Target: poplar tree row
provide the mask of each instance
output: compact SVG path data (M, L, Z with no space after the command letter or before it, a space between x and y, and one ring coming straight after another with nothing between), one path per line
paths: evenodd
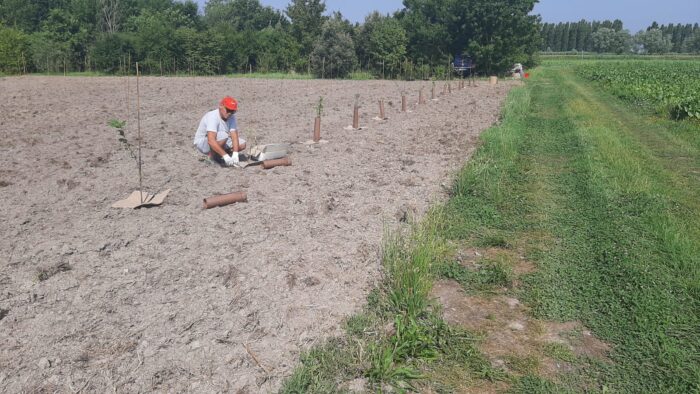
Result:
M655 21L646 30L638 32L633 36L629 31L624 29L622 21L618 20L611 21L607 20L603 22L582 20L574 23L545 23L541 25L542 45L540 49L546 52L568 52L575 51L607 53L648 53L652 54L671 53L700 53L700 29L697 23L693 24L672 24L659 26Z

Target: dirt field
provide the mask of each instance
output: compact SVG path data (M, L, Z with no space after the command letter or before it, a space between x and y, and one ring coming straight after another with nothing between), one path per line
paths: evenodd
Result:
M110 205L138 188L137 165L107 122L111 119L128 120L127 139L136 145L136 79L115 78L14 77L0 79L0 196L0 247L0 391L177 392L274 392L294 369L301 351L342 332L342 321L362 307L367 293L380 279L379 251L384 226L394 227L409 214L421 215L432 202L444 199L451 175L469 159L481 131L496 121L510 82L464 88L423 105L416 105L420 86L430 99L429 82L244 80L217 78L142 78L140 82L141 127L143 134L144 189L150 192L173 189L161 207L137 210L116 210ZM239 128L250 143L292 143L292 167L232 169L201 161L191 142L200 117L229 93L240 100ZM208 210L201 208L204 196L246 190L250 202ZM323 144L310 145L318 96L324 96ZM344 130L351 122L355 94L360 94L362 131ZM385 99L389 121L376 121L379 98ZM410 113L399 113L401 90L408 92Z

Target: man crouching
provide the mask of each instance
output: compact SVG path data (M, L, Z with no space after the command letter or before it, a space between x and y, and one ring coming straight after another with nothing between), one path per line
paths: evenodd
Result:
M236 100L230 96L226 96L220 101L218 109L207 112L203 117L200 122L194 138L194 144L201 153L206 154L214 161L225 166L235 166L239 161L239 152L245 149L246 145L245 140L239 137L235 115L238 109L238 104Z

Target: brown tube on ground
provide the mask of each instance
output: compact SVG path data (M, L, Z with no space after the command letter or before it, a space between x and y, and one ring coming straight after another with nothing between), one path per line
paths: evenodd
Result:
M452 93L452 90L451 85L452 84L448 83L448 93Z
M424 104L425 102L423 91L422 88L419 92L419 104Z
M247 196L246 192L234 192L228 194L212 196L204 199L203 204L204 209L208 209L227 205L232 204L238 202L243 202L247 201Z
M379 108L380 112L379 116L381 120L386 119L385 113L384 100L379 100Z
M291 159L288 157L284 157L286 158L282 158L273 160L266 160L262 162L262 167L265 169L270 169L279 166L291 166L292 164Z
M401 110L402 112L406 112L407 110L407 105L406 96L404 95L402 95L402 105Z
M431 91L431 100L435 100L435 87L433 84Z
M352 128L355 129L359 129L359 108L358 106L354 106L353 115L353 119Z
M315 142L319 142L321 138L320 136L320 132L321 118L316 116L314 126L313 141Z

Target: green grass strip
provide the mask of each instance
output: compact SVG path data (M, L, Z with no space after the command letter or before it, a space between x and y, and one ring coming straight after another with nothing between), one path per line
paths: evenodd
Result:
M698 124L651 118L576 78L567 66L559 64L535 70L526 85L510 92L500 124L483 133L481 147L455 180L452 197L444 206L437 207L420 223L404 233L386 233L383 251L385 278L380 287L370 295L364 313L347 320L347 335L305 354L300 366L282 388L282 392L350 392L348 383L360 378L366 390L379 392L387 388L425 392L454 392L484 385L484 381L505 381L513 392L700 392L700 212ZM513 275L508 264L488 260L477 272L454 263L454 245L469 247L495 247L515 251L536 264L537 271L522 278L517 296L527 303L536 318L559 321L579 321L612 347L607 361L574 356L566 347L549 344L542 351L551 357L575 365L574 370L553 380L536 375L536 360L516 359L525 375L508 375L492 367L476 347L479 340L473 333L447 326L441 319L440 308L428 299L435 276L453 278L467 288L478 291L510 286Z
M483 134L483 146L458 178L447 214L453 219L445 230L445 237L477 245L495 237L524 250L539 270L526 278L522 296L532 307L535 317L561 321L579 320L612 346L611 363L592 363L582 374L598 377L585 386L627 392L697 392L700 388L700 216L697 181L699 151L692 138L670 134L671 123L646 117L578 80L566 68L548 67L535 72L526 88L514 91L509 97L522 105L505 113L503 124ZM549 385L529 377L518 386L526 392L538 387L547 392ZM583 391L584 385L568 389Z

